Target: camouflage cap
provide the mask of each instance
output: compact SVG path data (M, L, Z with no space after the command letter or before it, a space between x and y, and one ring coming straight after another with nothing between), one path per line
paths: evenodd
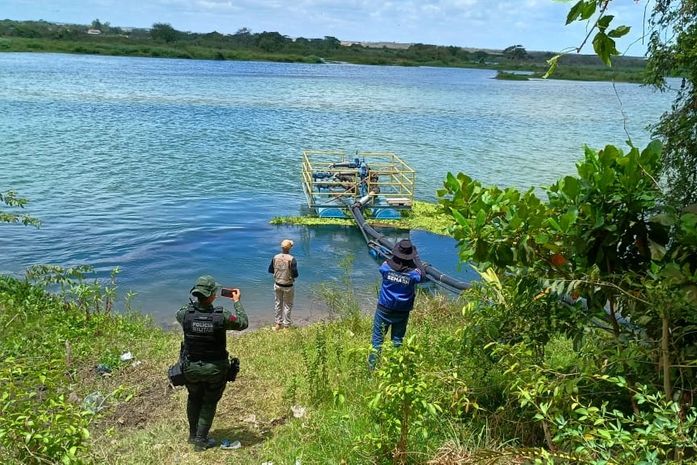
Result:
M203 275L198 278L194 286L189 293L194 294L199 294L206 298L216 293L220 285L212 276L208 275Z

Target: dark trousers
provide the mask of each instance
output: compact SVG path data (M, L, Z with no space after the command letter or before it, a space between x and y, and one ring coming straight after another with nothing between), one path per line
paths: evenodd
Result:
M373 349L369 355L368 362L371 369L375 367L386 333L389 329L392 342L395 347L401 346L403 339L405 335L410 311L392 311L383 309L378 307L375 312L372 335L372 345Z
M190 431L190 440L194 437L201 439L207 438L212 424L218 402L221 398L226 386L226 380L230 362L226 358L212 362L196 361L187 361L184 366L185 384L188 390L187 413Z
M227 383L223 382L213 383L200 382L194 383L187 383L186 387L188 391L187 410L187 415L189 423L190 436L193 437L207 438L210 429L214 418L218 402L221 398Z

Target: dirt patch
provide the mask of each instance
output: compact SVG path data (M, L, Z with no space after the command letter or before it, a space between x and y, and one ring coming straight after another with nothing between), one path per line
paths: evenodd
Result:
M163 368L142 362L136 365L127 366L114 371L108 376L99 379L99 375L92 369L88 371L81 371L80 375L86 377L94 390L100 392L105 398L105 405L109 406L93 421L91 428L95 432L113 427L120 428L142 428L147 425L171 416L174 412L179 410L179 402L174 401L173 396L176 392L170 387Z
M116 404L111 413L103 418L103 422L109 426L117 426L125 428L134 427L142 427L153 421L158 421L164 417L169 416L175 409L176 403L170 399L173 392L166 381L164 382L160 381L145 385L141 385L138 389L138 393L131 398L130 400Z

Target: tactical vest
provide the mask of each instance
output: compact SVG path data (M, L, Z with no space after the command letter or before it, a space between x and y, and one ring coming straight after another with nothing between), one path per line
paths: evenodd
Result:
M294 280L291 269L291 263L293 259L292 255L281 253L275 256L273 260L274 272L274 279L276 283L282 286L289 286L293 284Z
M190 303L188 307L182 324L184 333L184 349L187 356L190 361L216 361L228 358L228 354L226 348L226 336L225 321L222 307L216 307L210 312L201 311L195 304Z

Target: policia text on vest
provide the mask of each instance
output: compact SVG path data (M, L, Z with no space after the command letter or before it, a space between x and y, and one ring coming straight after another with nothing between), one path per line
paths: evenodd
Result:
M215 323L213 320L222 315L225 310L221 307L216 307L212 314L203 312L198 312L198 317L195 304L189 303L183 325L185 333L185 341L181 344L179 360L169 370L170 383L175 386L180 386L185 384L184 367L189 360L203 360L207 358L211 361L219 360L219 356L214 352L203 352L203 357L200 351L195 351L192 357L187 350L186 340L187 326L193 334L204 337L216 333L216 327L223 323ZM230 357L229 367L226 379L229 382L234 382L239 371L240 365L240 359L235 357ZM223 345L224 354L222 358L226 358L228 354ZM202 341L198 341L197 346Z

